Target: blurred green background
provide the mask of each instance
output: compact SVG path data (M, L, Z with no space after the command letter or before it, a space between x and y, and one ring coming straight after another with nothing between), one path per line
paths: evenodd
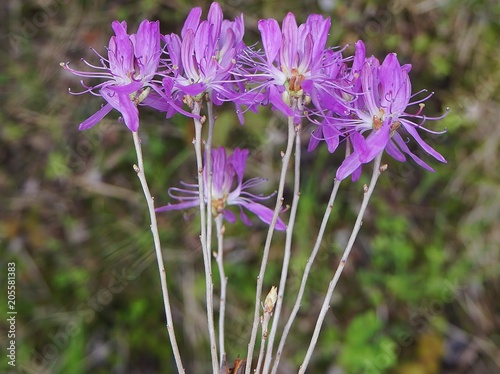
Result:
M352 44L361 37L369 52L382 59L389 52L396 51L401 62L414 64L411 74L415 92L426 87L437 94L427 103L426 114L439 115L451 107L448 117L432 125L435 130L449 129L445 135L424 138L449 160L445 166L429 160L437 173L428 173L410 162L402 165L386 157L389 169L382 175L350 259L337 288L309 373L500 373L500 164L500 47L500 4L493 0L395 1L367 0L273 1L232 0L220 3L229 19L244 11L248 45L257 40L257 19L271 17L280 19L291 10L302 23L310 12L332 16L330 45ZM6 287L1 290L2 357L0 371L30 373L175 373L168 341L147 212L132 164L136 162L130 133L116 121L116 112L89 131L79 132L76 126L99 108L102 101L89 95L77 97L67 94L68 87L78 91L78 79L66 73L58 64L69 60L74 67L83 67L81 57L98 64L90 46L104 55L113 19L126 20L132 33L142 19L160 20L162 33L178 32L192 5L208 9L210 2L159 1L39 0L4 0L0 5L1 48L0 71L0 234L2 286L8 261L17 263L17 366L13 371L6 360ZM203 268L197 233L199 224L194 212L161 213L159 221L178 341L189 373L210 372L205 322ZM296 372L311 334L326 289L352 227L362 195L362 182L343 184L297 321L282 361L282 373ZM227 321L227 351L229 361L245 356L253 312L254 286L266 231L256 219L252 231L239 223L226 226L226 274L229 278ZM179 181L194 182L195 170L191 141L194 133L190 121L179 116L167 121L162 115L144 109L140 115L147 175L158 206L168 203L167 188L179 185ZM247 114L245 126L239 126L233 113L219 109L215 145L251 148L247 176L268 176L267 193L276 188L279 152L284 147L285 123L268 110ZM303 268L317 231L340 158L322 149L304 156L301 197L287 295L298 288ZM264 290L278 284L283 235L276 234ZM284 303L287 315L295 298L291 297ZM286 202L291 203L291 192L286 190ZM214 274L216 292L218 275Z

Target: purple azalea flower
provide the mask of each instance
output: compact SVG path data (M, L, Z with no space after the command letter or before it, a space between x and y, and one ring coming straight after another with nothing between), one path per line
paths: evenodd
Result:
M171 106L171 110L166 114L170 116L180 109L186 95L190 96L196 100L200 99L204 93L213 92L212 101L219 106L223 101L238 100L239 95L235 90L236 84L232 76L232 72L236 63L238 53L243 50L245 46L243 42L244 28L243 14L235 18L234 22L223 19L222 9L218 3L214 2L209 9L207 20L200 22L202 10L198 7L192 9L185 22L180 37L176 34L164 35L167 53L166 64L170 66L171 73L164 77L163 84L166 99Z
M362 42L357 42L356 47L356 55L349 77L352 94L346 93L346 105L350 108L349 115L338 115L328 119L321 130L321 135L327 135L333 139L329 145L330 152L334 150L338 144L339 133L348 138L352 145L353 151L343 162L339 168L336 177L341 180L352 174L355 181L359 177L362 164L370 162L384 150L395 159L401 162L407 161L405 154L411 157L417 164L430 171L435 171L410 150L401 134L408 134L415 139L423 150L441 162L446 163L444 157L426 143L420 136L416 129L421 129L428 132L438 134L422 126L428 120L438 120L444 116L431 118L422 114L424 103L432 94L422 99L410 102L412 98L416 96L411 94L411 84L408 74L411 68L409 64L401 66L395 53L389 54L381 64L375 57L365 58L365 49ZM418 104L419 108L414 115L407 112L407 107ZM313 144L312 149L316 146L316 140ZM364 62L360 68L362 59Z
M228 206L235 205L240 207L240 219L247 225L251 225L251 222L244 212L242 208L247 209L255 214L265 223L270 224L273 216L273 211L256 201L267 199L275 194L268 196L258 196L245 191L249 188L263 183L266 179L258 178L253 178L243 183L244 171L249 150L236 148L231 156L227 157L224 147L212 150L211 154L213 171L212 182L212 199L211 204L214 217L220 214L229 222L233 223L237 220L234 213L227 209ZM176 204L170 204L156 209L157 212L186 209L187 208L199 206L198 184L181 183L187 188L169 188L169 196L180 201ZM286 230L286 225L279 217L276 224L276 230ZM203 183L208 186L206 168L203 175ZM205 203L207 203L207 195L205 195Z
M356 106L358 101L362 99L360 94L361 88L360 73L366 58L365 47L363 41L358 41L355 45L356 50L353 60L352 67L349 69L346 63L332 65L330 68L336 70L329 75L336 75L342 78L338 80L339 88L336 90L338 97L342 99L335 102L336 108L330 107L323 117L321 122L312 122L318 125L318 129L312 132L308 148L309 152L313 151L319 144L322 140L326 142L330 153L335 152L346 129L345 122L352 118L352 108Z
M262 104L270 102L273 106L288 116L295 115L299 112L304 110L304 105L312 101L319 110L337 108L336 103L337 99L332 93L334 89L338 87L336 81L340 72L339 68L342 64L343 59L341 53L325 48L331 23L329 18L324 18L320 15L313 14L308 17L305 23L298 26L295 17L291 12L283 19L282 30L275 19L260 20L257 25L261 33L264 53L247 47L246 54L246 71L242 71L242 75L247 74L247 78L256 85L251 91L266 93ZM297 110L293 110L294 105Z
M151 22L144 19L140 25L136 34L127 34L127 25L125 21L121 22L115 21L111 24L116 35L110 38L108 49L108 60L94 51L100 58L102 66L95 66L83 61L89 66L99 71L97 72L90 72L74 70L69 67L69 63L61 64L65 69L78 76L86 78L95 78L107 80L93 87L88 87L82 82L85 91L104 98L108 102L99 111L80 124L79 129L84 130L91 128L95 125L114 108L121 113L125 124L131 131L136 132L139 126L139 121L137 105L145 99L151 88L156 89L153 80L158 68L161 54L159 26L159 21Z

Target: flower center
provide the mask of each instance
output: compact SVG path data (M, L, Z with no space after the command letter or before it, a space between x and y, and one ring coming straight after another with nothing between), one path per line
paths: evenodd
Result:
M373 127L374 130L378 130L380 129L382 125L384 120L384 116L385 112L383 108L380 108L379 111L379 115L373 115L372 121Z
M225 196L217 198L212 198L212 214L216 217L224 211L226 205L227 199L227 195L223 195Z
M292 68L291 71L291 77L289 80L289 85L288 87L289 91L302 94L301 89L302 91L301 83L304 81L305 77L303 74L299 73L298 69L296 68Z

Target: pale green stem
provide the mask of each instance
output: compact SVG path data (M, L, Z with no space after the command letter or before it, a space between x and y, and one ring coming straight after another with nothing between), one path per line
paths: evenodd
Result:
M299 369L299 374L304 374L306 370L317 342L324 319L329 309L332 296L337 283L342 273L355 240L358 234L362 224L362 220L369 201L382 170L380 166L383 152L381 152L375 159L373 172L369 187L365 191L363 201L356 220L355 225L336 271L332 279L329 284L328 290L323 303L306 355L302 364Z
M202 248L205 271L206 285L207 319L210 346L212 362L213 372L217 373L219 369L218 363L216 339L213 311L213 286L211 266L211 255L208 251L207 246L206 221L207 223L204 190L202 151L201 142L203 124L201 119L194 117L195 131L195 139L194 143L197 163L198 175L199 197L199 202L201 229L201 237L200 237ZM200 103L195 101L193 105L192 113L199 117L201 110ZM206 203L211 206L211 202Z
M300 124L295 126L296 135L295 144L295 151L294 192L288 225L287 225L285 246L280 283L278 289L278 296L274 314L274 317L269 337L264 366L262 373L268 373L271 362L273 346L279 321L285 291L286 283L290 260L294 226L295 222L296 214L300 197L300 172L301 150L301 130Z
M219 339L220 359L221 363L223 362L226 354L225 349L225 336L224 332L225 328L225 317L226 297L226 293L227 279L225 275L223 260L223 243L224 231L225 229L223 225L223 215L219 214L215 219L216 223L217 234L218 244L218 251L216 257L218 267L220 276L220 288L221 286L220 295L219 318Z
M288 118L288 136L287 147L282 157L282 166L280 175L280 179L278 187L276 203L272 220L270 224L264 248L259 274L257 278L254 316L250 340L248 345L247 360L245 374L250 374L252 363L252 359L255 346L259 322L262 288L268 257L276 223L283 203L283 194L288 166L291 156L293 148L295 135L294 121L294 117L292 116Z
M151 195L147 182L144 170L141 142L137 132L132 132L133 136L134 144L137 156L138 165L133 165L141 184L148 207L151 224L150 226L153 238L160 278L165 311L167 325L167 329L172 349L178 372L181 373L185 373L175 335L173 321L169 299L168 289L166 276L160 241L159 237L154 204L154 199Z

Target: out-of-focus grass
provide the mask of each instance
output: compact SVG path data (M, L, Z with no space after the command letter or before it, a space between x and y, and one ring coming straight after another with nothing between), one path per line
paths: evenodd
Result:
M227 17L245 11L249 43L256 41L256 21L262 17L282 17L292 9L301 23L310 12L322 12L332 17L331 44L340 46L363 38L370 53L382 58L388 51L396 51L401 61L413 64L412 76L415 91L425 88L437 92L425 108L429 115L440 115L448 105L452 110L434 129L448 128L446 135L425 138L449 160L447 166L434 163L436 174L428 173L410 163L400 164L386 158L389 168L382 176L350 260L338 287L310 371L321 372L341 366L345 372L451 373L460 372L492 373L500 370L498 309L500 186L499 70L500 6L494 1L451 0L447 2L325 1L307 2L235 1L222 3ZM1 267L14 260L17 265L17 355L19 372L81 373L138 372L175 372L164 324L158 278L143 198L131 165L135 162L131 136L112 114L89 132L77 132L77 124L99 109L99 98L68 95L67 88L77 89L78 81L58 67L63 60L82 67L79 58L97 61L89 46L104 54L113 19L126 19L133 31L143 18L160 19L163 33L178 31L192 4L187 2L45 2L8 0L1 4L2 50L0 81L0 178L1 198L0 221ZM208 356L204 305L204 280L197 231L199 224L194 212L173 212L159 217L177 334L189 373L207 373ZM283 362L284 372L293 372L302 359L329 280L349 234L362 193L362 184L345 183L342 188ZM229 359L245 355L253 309L253 292L266 228L257 221L250 231L240 223L226 226L228 293L227 351ZM195 180L191 121L180 117L167 121L160 114L141 112L141 127L148 177L157 205L168 203L167 188ZM330 155L324 148L304 156L301 197L288 288L297 289L341 156ZM285 125L266 109L257 114L247 113L245 126L237 124L235 116L221 111L215 145L251 148L248 176L269 176L268 193L275 188ZM277 234L265 283L266 288L278 284L283 235ZM285 300L286 313L295 300ZM10 369L3 358L0 371ZM291 202L291 191L286 191L287 204ZM218 291L218 274L214 272L215 287ZM209 2L197 3L207 9Z

